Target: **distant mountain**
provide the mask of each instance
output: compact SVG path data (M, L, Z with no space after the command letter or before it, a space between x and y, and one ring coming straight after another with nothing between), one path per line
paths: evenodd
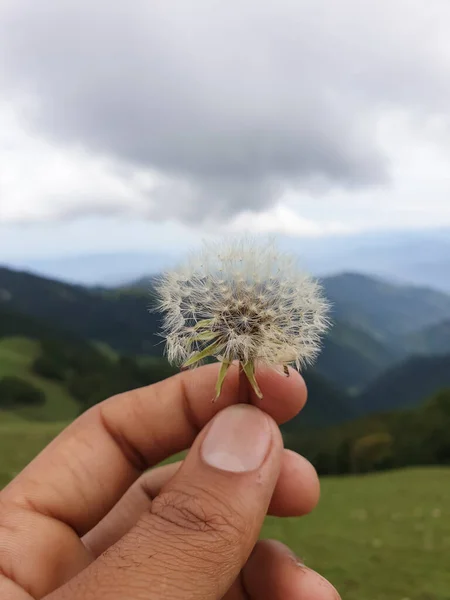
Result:
M323 374L333 383L342 389L352 388L357 389L371 381L390 365L397 361L402 354L400 350L392 348L367 332L343 321L336 321L325 339L323 348L315 367L319 373Z
M324 279L326 294L333 303L335 323L326 339L316 367L317 372L338 388L358 391L374 380L388 367L404 358L409 344L412 349L418 349L409 341L405 341L412 331L425 326L430 327L427 336L427 349L439 353L441 327L431 328L433 321L450 318L450 296L426 289L393 285L361 275L345 274ZM151 301L150 288L151 283L148 278L133 287L118 289L92 289L48 279L27 273L0 268L0 308L38 321L86 340L102 341L121 353L134 354L161 355L164 347L159 336L159 315L147 311ZM21 324L12 334L28 335ZM31 321L26 327L33 328Z
M437 324L429 326L404 337L399 340L399 345L405 349L411 354L450 354L450 319Z
M126 284L147 274L155 274L166 268L171 266L174 261L174 257L166 254L138 252L124 252L120 253L90 254L86 255L45 258L11 261L10 266L15 269L30 271L44 277L89 286L103 286L112 287Z
M399 267L395 279L401 282L412 282L420 285L427 286L450 293L450 256L427 261L426 259L417 259ZM393 266L391 274L387 269L379 273L386 276L390 274L393 278L396 268ZM450 254L450 243L447 246L447 254Z
M82 338L95 341L103 341L121 352L131 354L162 354L161 338L157 336L159 316L148 312L150 301L149 293L135 291L131 293L115 291L99 290L94 291L80 286L72 285L26 273L0 268L0 306L33 317L64 331L71 332Z
M326 338L317 365L317 370L341 388L359 388L375 378L387 367L412 353L421 352L420 348L407 337L421 327L430 327L429 343L430 353L441 352L433 347L432 341L434 324L450 317L450 295L426 288L393 284L378 279L355 273L346 273L322 279L325 294L333 305L332 314L334 325ZM136 291L149 290L151 283L151 279L147 277L134 282L129 288Z
M429 287L450 293L450 228L415 231L366 232L362 234L329 237L317 239L303 240L292 238L284 242L285 248L301 257L306 266L313 272L322 276L346 272L360 272L402 285L406 284Z
M149 278L139 286L114 290L90 289L44 278L27 273L13 271L9 269L0 269L0 306L35 318L86 339L105 342L122 353L160 355L164 348L157 333L159 328L159 316L147 311L151 299ZM343 388L358 388L378 375L393 360L394 355L388 347L365 331L344 322L337 322L328 337L317 367L319 372L337 386Z
M308 388L308 400L304 408L301 413L282 427L283 432L288 433L297 432L306 427L316 427L340 423L352 419L357 414L352 405L352 402L347 394L334 385L314 369L310 369L303 375Z
M352 389L357 390L375 378L386 368L397 360L404 357L403 340L394 345L382 342L370 333L347 322L336 320L326 336L318 361L314 368L316 372L321 374L332 384L342 389ZM142 292L143 290L150 291L152 279L148 277L139 280L122 290Z
M393 409L416 404L442 387L450 386L450 353L440 356L422 356L403 360L407 339L412 349L420 344L428 351L445 352L448 339L448 320L411 334L410 320L417 325L450 311L450 301L447 295L418 288L403 288L361 276L351 274L325 279L325 286L334 302L334 312L339 318L325 340L324 348L316 366L305 373L311 399L295 426L305 424L334 423L350 419L353 415ZM34 339L52 339L75 347L76 340L103 342L121 354L161 355L163 347L157 334L159 326L158 315L146 311L151 299L148 287L144 292L141 288L117 290L90 289L7 269L0 269L0 338L18 335ZM341 390L352 390L351 396Z
M322 279L326 295L333 305L333 313L335 318L346 322L369 333L381 341L391 343L396 337L414 332L422 328L450 319L450 295L427 288L391 284L379 279L353 273L347 273Z
M361 414L394 410L419 405L424 399L442 389L450 386L450 354L439 356L414 356L399 364L392 367L385 372L375 381L355 400L354 409Z

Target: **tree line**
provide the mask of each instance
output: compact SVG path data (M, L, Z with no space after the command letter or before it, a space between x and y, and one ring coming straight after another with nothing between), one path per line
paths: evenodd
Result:
M321 429L303 430L299 433L291 432L285 434L285 442L288 447L304 455L313 463L320 475L336 475L354 473L361 473L409 466L450 464L450 387L435 394L418 408L371 415L343 424Z

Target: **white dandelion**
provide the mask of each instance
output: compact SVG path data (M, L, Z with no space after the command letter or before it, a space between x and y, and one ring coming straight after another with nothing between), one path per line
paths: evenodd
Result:
M322 335L330 325L327 316L328 306L318 282L297 268L294 258L278 251L273 242L263 243L247 238L206 244L198 254L192 256L179 270L163 274L155 285L158 302L157 309L164 313L163 334L166 340L166 351L169 361L187 369L200 365L210 357L222 362L216 388L216 400L219 396L226 373L233 361L237 361L258 396L262 397L255 376L256 365L282 366L287 375L287 366L291 364L299 368L312 363L318 354Z

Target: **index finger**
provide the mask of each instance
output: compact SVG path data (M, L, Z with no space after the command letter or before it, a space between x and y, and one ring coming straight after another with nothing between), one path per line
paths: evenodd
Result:
M68 525L81 537L105 516L142 472L165 458L190 446L201 429L218 411L238 401L238 369L230 369L219 400L215 403L211 402L219 365L209 365L198 369L183 373L159 383L116 396L94 407L80 417L57 437L0 495L3 502L10 502L56 519ZM306 387L301 377L293 370L289 379L271 370L260 370L258 380L264 395L263 401L251 396L250 400L268 413L279 423L287 421L300 411L306 400Z

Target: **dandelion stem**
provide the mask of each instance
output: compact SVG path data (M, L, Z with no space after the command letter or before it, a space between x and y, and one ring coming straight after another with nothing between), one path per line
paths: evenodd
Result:
M241 403L246 403L246 404L250 403L250 388L248 379L243 367L243 363L239 362L239 371L238 394L238 402Z

